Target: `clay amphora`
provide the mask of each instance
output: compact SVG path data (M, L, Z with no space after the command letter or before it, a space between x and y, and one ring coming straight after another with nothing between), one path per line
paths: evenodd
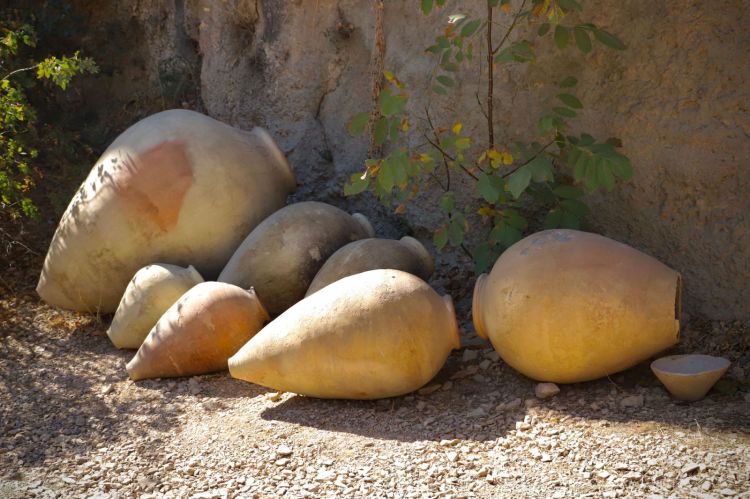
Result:
M440 297L429 285L414 275L396 270L380 269L349 276L337 281L299 302L270 323L228 361L231 376L274 389L322 398L353 399L373 399L396 396L418 389L430 380L444 364L451 350L460 346L458 327L450 296Z
M681 276L655 259L630 247L599 235L572 230L547 230L529 236L512 246L500 256L489 275L480 276L474 289L473 318L478 335L489 339L504 361L528 377L545 382L568 383L590 380L626 369L675 344L678 338L681 289Z
M284 207L266 219L254 230L247 237L237 249L217 280L234 284L244 288L253 286L271 316L277 315L302 299L316 273L334 252L349 242L373 236L374 232L366 218L359 214L351 215L333 206L319 202L301 202Z
M192 265L187 268L166 264L153 264L140 269L129 283L117 309L107 333L111 341L117 348L134 349L139 348L151 330L166 310L191 288L204 281Z
M262 328L264 322L268 320L268 315L252 289L246 290L226 283L204 282L193 287L165 312L141 346L135 356L127 365L127 370L132 380L161 377L175 377L193 375L225 370L228 358L235 353Z
M325 263L315 276L305 296L308 296L331 283L350 275L374 269L395 269L411 273L425 280L429 279L434 269L434 263L432 257L419 241L406 235L400 240L369 238L350 243L337 250Z
M284 205L287 195L295 189L294 177L282 153L263 129L256 128L249 132L235 128L193 111L170 110L145 118L124 131L102 155L72 200L61 220L49 248L37 289L42 299L51 305L81 311L113 313L129 281L137 270L150 263L164 261L185 266L192 263L205 278L215 278L246 234L266 217Z

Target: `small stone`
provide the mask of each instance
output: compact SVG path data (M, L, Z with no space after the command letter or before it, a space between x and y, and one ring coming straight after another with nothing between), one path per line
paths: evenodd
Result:
M529 398L531 399L527 399L524 401L524 405L526 408L530 408L535 407L539 405L539 400L534 398L534 399Z
M691 474L698 471L700 467L700 465L696 463L691 462L684 465L681 469L681 473L682 473L686 475Z
M112 392L113 388L112 384L105 384L101 389L101 393L106 395Z
M429 395L435 392L440 389L441 385L439 384L434 384L422 388L418 390L418 394L421 395Z
M630 469L629 465L628 465L624 463L617 463L614 465L614 469L618 471L627 471Z
M643 395L633 395L625 397L620 401L620 406L624 408L633 407L633 408L642 407L644 403L644 399Z
M492 362L498 362L500 359L499 354L495 351L494 350L485 354L484 357Z
M603 470L596 473L596 475L600 478L605 479L609 477L610 475L610 473L605 470Z
M626 480L635 481L639 480L642 478L642 474L640 472L632 471L625 474L624 477Z
M282 398L282 393L280 392L272 392L265 395L266 399L273 402L277 402L281 400Z
M293 451L292 450L291 448L284 444L282 444L277 448L276 452L278 456L286 457L287 456L291 455Z
M718 493L722 495L727 497L736 495L738 493L737 492L731 489L725 488L718 491Z
M701 487L704 491L710 491L713 485L710 481L706 480L707 481L704 481Z
M546 453L542 453L541 460L543 462L551 462L552 460L551 456L550 455Z
M469 362L477 359L478 357L478 351L475 349L470 349L466 348L468 349L464 349L462 357L462 362Z
M560 392L560 388L554 383L538 383L535 388L535 393L536 397L540 399L544 399L552 397L556 395Z
M459 443L461 441L458 439L444 439L440 441L439 445L442 446L446 447L455 445Z
M275 461L275 465L280 466L285 466L289 464L290 460L289 458L282 458Z
M316 481L330 481L336 478L336 473L333 471L325 469L322 469L317 472L317 474L315 478Z
M458 458L458 453L454 451L451 451L446 454L448 461L452 462L456 462Z
M486 359L481 362L480 361L479 367L480 369L485 370L489 368L492 363L490 360Z
M526 431L530 429L531 429L531 424L528 423L524 421L517 421L515 425L516 430L521 431Z
M443 391L447 391L451 389L453 386L453 382L449 380L442 385L442 389Z
M201 386L199 382L196 378L191 378L188 382L188 390L190 394L194 395L198 395L201 391Z

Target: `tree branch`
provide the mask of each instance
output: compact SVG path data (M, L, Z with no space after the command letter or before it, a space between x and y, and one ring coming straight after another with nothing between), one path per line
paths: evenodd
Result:
M516 172L516 171L530 163L546 150L546 149L556 141L553 139L545 145L530 158L512 170L502 175L501 178L505 178Z

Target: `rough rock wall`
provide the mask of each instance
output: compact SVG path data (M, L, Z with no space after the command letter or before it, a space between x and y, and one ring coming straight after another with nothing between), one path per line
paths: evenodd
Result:
M619 136L635 168L635 179L605 196L592 196L592 229L650 253L683 273L687 312L713 318L750 320L750 118L747 111L750 100L750 4L741 0L708 2L605 1L588 4L586 17L620 35L629 46L624 53L595 48L585 63L574 47L561 56L499 74L496 90L496 121L501 141L529 133L542 96L553 92L555 84L574 69L580 73L578 93L586 106L580 124L600 137ZM403 218L389 214L368 195L346 200L341 195L344 179L362 167L367 141L348 137L344 125L355 112L370 109L369 63L374 31L371 3L358 0L143 0L135 2L81 2L75 7L91 16L90 33L82 47L112 68L93 103L117 108L141 95L140 105L133 105L133 119L162 107L186 105L245 129L258 124L270 130L290 159L301 186L296 199L321 199L369 214L380 233L392 237L408 231L426 239L438 216L429 204L411 206ZM426 76L435 64L422 50L430 44L443 21L440 15L422 16L416 2L387 2L385 15L386 53L385 65L410 86L414 110L421 109L428 97ZM452 109L470 109L476 120L465 125L480 134L485 129L475 103L476 74L469 74L437 112L450 122ZM106 28L122 31L132 45L121 53L108 49ZM442 257L443 268L465 276L467 259L455 255ZM472 291L464 284L460 295Z

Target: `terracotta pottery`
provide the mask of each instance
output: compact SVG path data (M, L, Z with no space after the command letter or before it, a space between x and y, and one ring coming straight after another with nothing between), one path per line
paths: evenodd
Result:
M406 235L400 240L369 238L350 243L337 250L325 263L315 276L305 296L308 296L331 283L347 276L370 270L381 269L395 269L411 273L425 280L429 279L434 270L434 263L431 255L419 241Z
M421 279L406 272L380 269L345 277L299 302L270 323L228 361L231 376L274 389L322 398L349 399L373 399L396 396L416 390L429 381L443 366L451 350L460 346L458 327L450 296L441 297Z
M235 353L262 328L264 322L268 320L268 315L252 289L246 291L238 287L224 283L204 282L193 287L165 312L151 331L133 359L127 365L127 371L133 380L161 377L175 377L193 375L225 370L228 358Z
M51 305L81 311L109 313L114 311L134 273L147 264L163 261L185 266L192 263L205 278L215 278L246 234L266 217L284 205L287 195L295 189L294 177L282 153L263 129L256 128L249 132L234 128L196 112L184 110L170 110L145 118L124 131L102 155L64 213L49 248L37 289L42 299Z
M187 268L166 264L153 264L140 269L129 283L117 309L107 334L112 342L117 348L134 349L139 348L151 330L165 311L177 301L189 289L203 281L201 276L191 265Z
M727 370L731 362L726 358L697 354L678 355L663 357L652 362L651 368L654 373L676 400L695 401L702 399Z
M489 339L503 360L526 376L540 381L569 383L595 379L630 367L675 344L678 340L681 292L681 278L679 274L653 258L630 247L599 235L572 230L546 230L532 235L518 242L500 256L489 275L480 276L474 289L473 318L478 335Z
M373 236L373 229L365 217L359 214L351 215L333 206L318 202L301 202L284 207L266 219L254 230L247 237L237 249L218 278L222 282L227 282L245 288L253 286L272 317L279 314L303 298L313 278L324 263L335 251L349 242Z

